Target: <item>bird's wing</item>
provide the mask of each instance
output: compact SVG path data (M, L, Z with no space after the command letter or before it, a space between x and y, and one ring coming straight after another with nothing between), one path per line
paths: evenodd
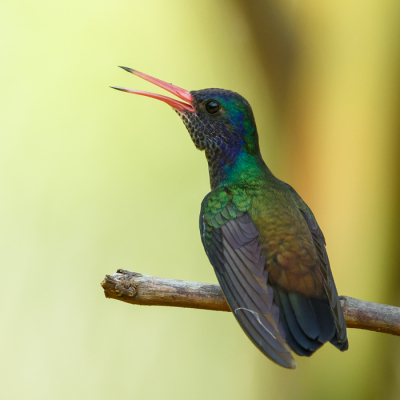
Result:
M326 249L326 244L324 236L311 210L307 205L290 185L287 185L291 193L294 202L299 209L306 222L312 237L318 255L319 265L319 269L322 277L323 285L333 313L336 330L336 335L330 342L343 351L348 350L348 342L347 338L346 325L338 294L332 273Z
M259 234L258 230L248 213L239 210L232 202L229 195L223 190L218 190L210 193L203 201L200 217L200 228L202 241L206 252L213 266L222 289L231 309L242 328L253 342L265 355L278 364L287 368L295 368L295 363L285 339L285 333L279 321L279 309L273 301L274 291L268 283L268 273L265 266L265 257L261 255L262 250L259 241Z

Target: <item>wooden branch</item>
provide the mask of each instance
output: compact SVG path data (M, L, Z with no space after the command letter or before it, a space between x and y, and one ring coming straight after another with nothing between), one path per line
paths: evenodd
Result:
M131 304L144 305L170 306L174 307L193 308L220 311L231 311L219 286L219 285L176 280L151 276L120 269L116 273L111 276L107 275L101 284L103 288L106 297L126 302Z
M231 311L219 286L219 285L177 280L155 277L120 269L111 276L107 275L101 284L106 297L126 302L131 304L181 307L220 311ZM364 301L345 296L339 296L348 328L355 328L387 333L400 336L400 308L392 306Z

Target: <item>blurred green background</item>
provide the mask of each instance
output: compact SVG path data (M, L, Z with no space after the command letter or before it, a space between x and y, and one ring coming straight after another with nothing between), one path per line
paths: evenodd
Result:
M327 345L310 359L297 357L298 369L290 372L271 363L249 341L230 314L206 311L133 306L105 299L99 281L119 268L165 277L205 282L217 282L203 250L198 231L199 204L209 189L206 157L195 149L181 121L168 106L154 100L112 91L109 84L153 91L155 87L121 70L116 65L131 67L190 90L221 86L241 93L254 106L264 159L275 174L295 187L315 213L327 239L329 255L340 294L400 306L400 277L398 265L399 234L400 116L400 5L399 1L341 0L333 2L287 0L275 1L183 1L97 1L3 0L0 5L1 80L0 113L0 218L2 285L1 293L0 399L107 399L111 398L174 399L398 399L400 395L400 339L382 334L349 330L350 350L344 354Z

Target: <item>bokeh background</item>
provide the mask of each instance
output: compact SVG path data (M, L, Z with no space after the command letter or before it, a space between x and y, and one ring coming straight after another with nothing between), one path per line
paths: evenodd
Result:
M255 112L264 159L275 174L295 187L314 211L327 239L329 255L340 294L400 306L399 242L400 212L400 117L400 2L389 0L297 1L194 0L98 1L2 0L0 4L1 91L0 102L0 258L1 266L0 399L193 399L398 399L400 395L400 339L386 335L350 329L350 350L344 354L327 345L310 359L297 358L298 369L292 372L275 366L250 343L230 314L207 311L133 306L105 299L99 282L118 267L157 276L216 283L214 272L204 253L198 231L199 206L209 187L205 155L195 149L180 119L162 102L110 90L109 84L153 91L155 87L121 70L116 65L131 67L191 90L215 86L235 90L248 99Z

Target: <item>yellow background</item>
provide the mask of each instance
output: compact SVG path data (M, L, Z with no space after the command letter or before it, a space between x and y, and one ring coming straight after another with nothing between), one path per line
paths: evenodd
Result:
M150 91L158 89L116 67L123 64L190 90L221 86L241 93L253 105L265 161L276 175L294 186L315 213L327 239L329 253L339 293L366 300L400 305L398 264L399 232L399 105L400 3L394 0L278 1L271 9L263 2L195 0L97 1L3 0L0 5L1 93L0 102L0 258L1 266L0 399L203 399L398 399L400 395L400 339L383 334L349 330L350 350L342 354L329 344L309 359L297 357L298 369L290 372L271 363L249 341L230 314L205 311L133 306L105 299L99 283L105 275L122 268L151 275L204 282L217 282L203 250L198 231L199 204L209 189L207 166L204 155L195 149L181 121L168 106L154 100L112 91L109 86L123 86ZM268 63L285 57L285 42L297 55L272 67ZM269 30L284 37L262 34Z

